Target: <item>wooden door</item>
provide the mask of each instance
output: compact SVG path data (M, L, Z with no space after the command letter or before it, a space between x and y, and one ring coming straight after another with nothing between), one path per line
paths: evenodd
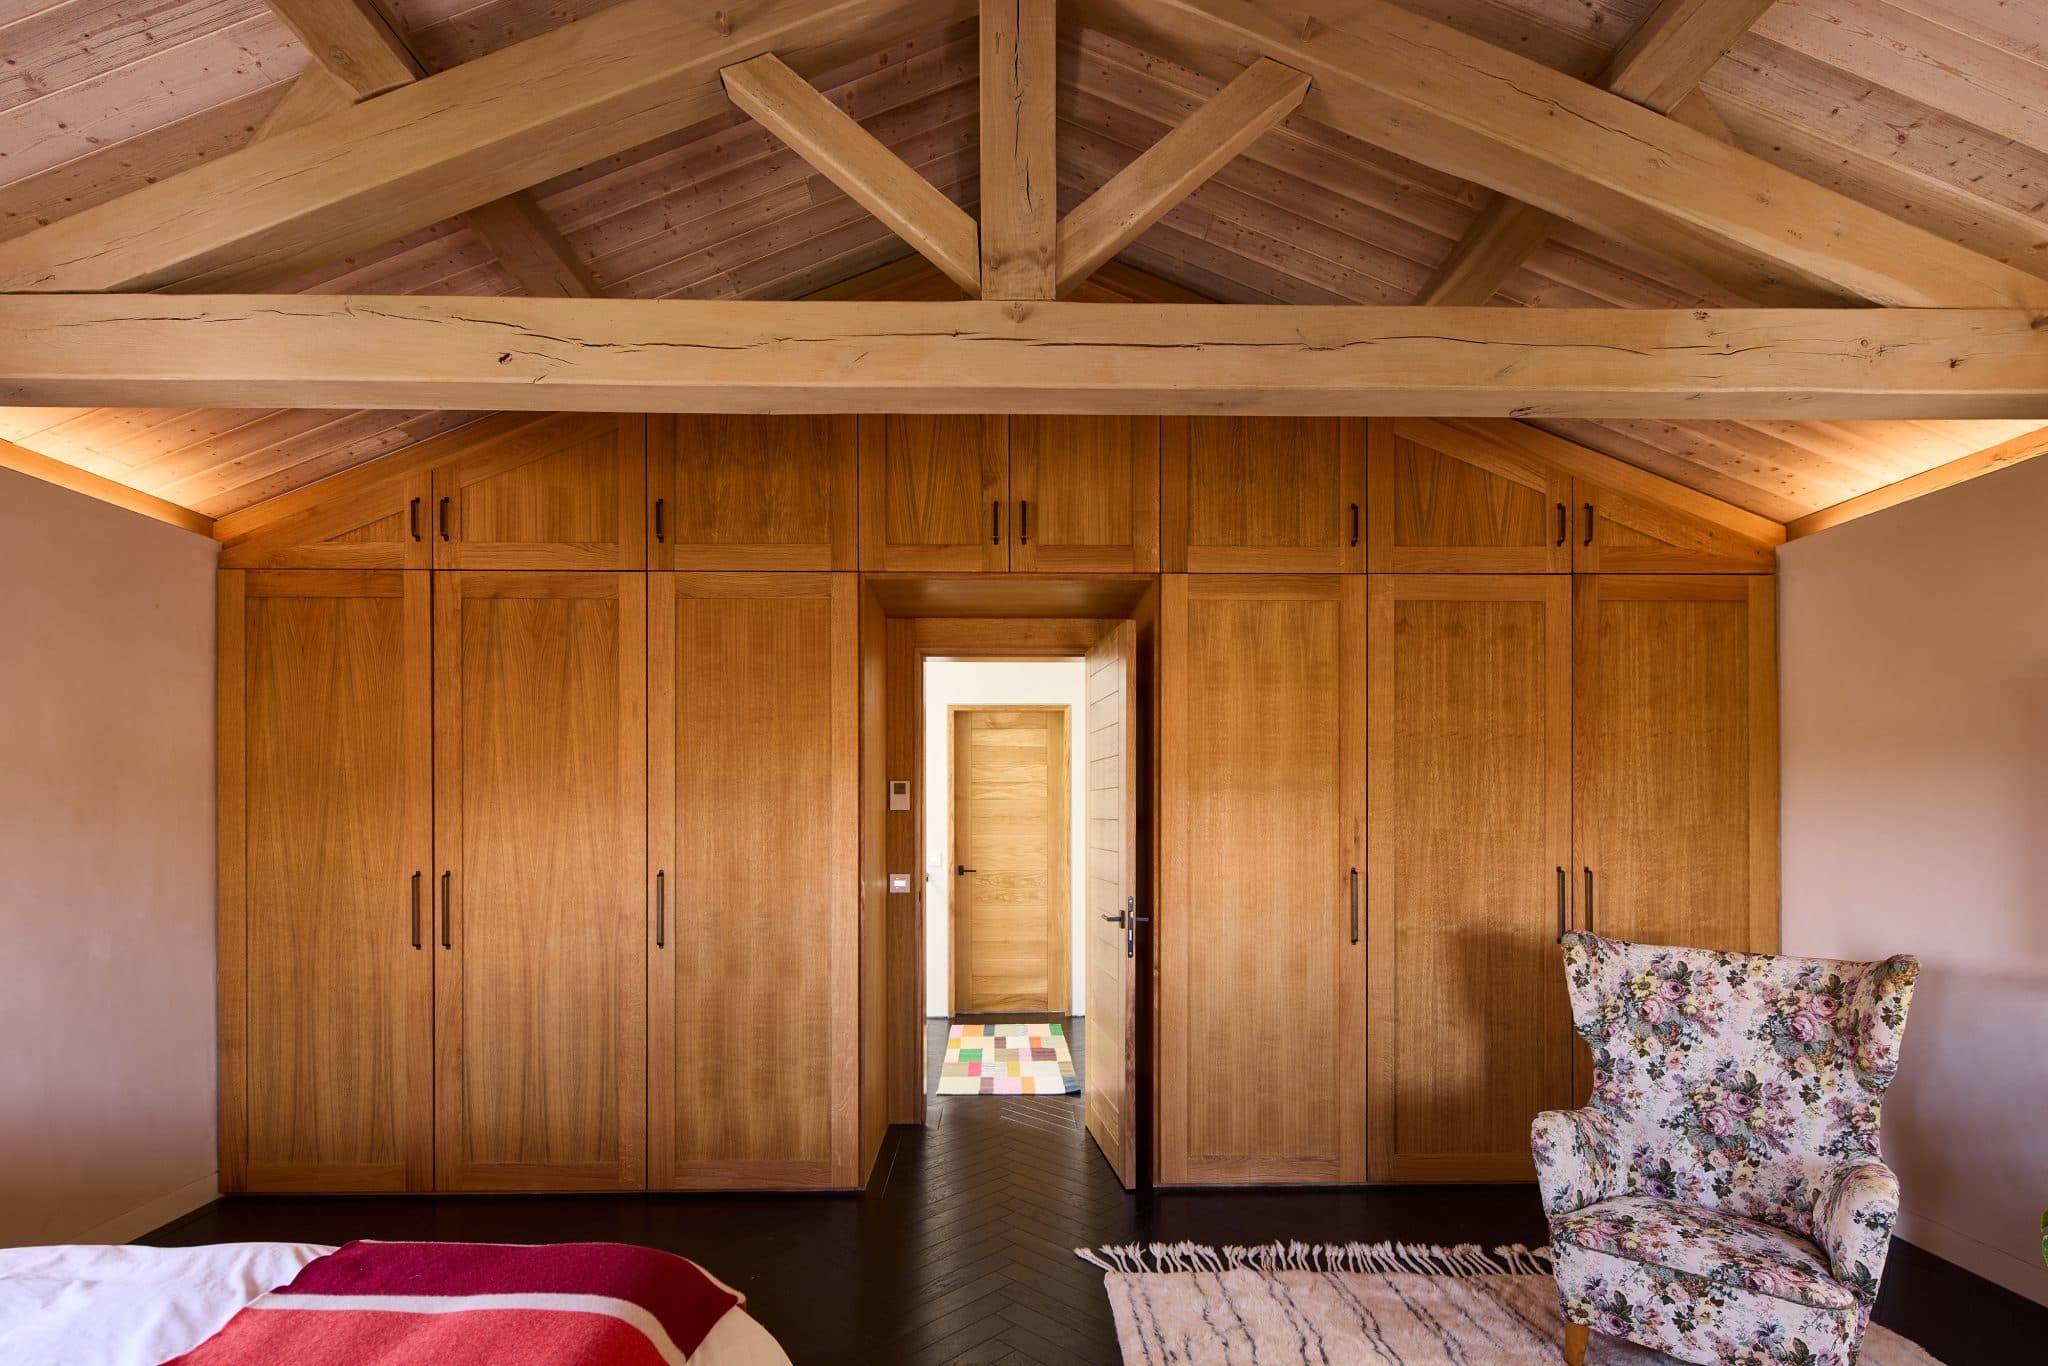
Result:
M857 567L858 425L853 416L659 415L649 418L649 565L656 570L851 570Z
M1011 534L1008 512L1008 423L1003 417L880 415L860 418L861 518L861 569L868 571L1005 571Z
M1327 573L1364 571L1365 424L1362 419L1245 417L1178 417L1164 419L1162 435L1162 561L1167 572Z
M1566 576L1373 576L1369 588L1369 895L1371 1168L1376 1181L1533 1180L1528 1132L1536 1113L1571 1103L1571 1030L1558 937L1566 927L1571 795L1571 584Z
M1014 502L1009 568L1022 572L1157 572L1159 565L1159 468L1160 420L1153 417L1011 417L1010 422L1010 492Z
M1161 894L1156 921L1159 982L1158 1171L1162 1184L1310 1184L1364 1180L1366 1059L1363 926L1365 578L1167 576L1161 607Z
M578 1190L639 1188L645 1184L646 938L646 739L645 575L639 574L441 573L435 583L435 825L439 910L435 954L437 1187L446 1190Z
M423 469L327 498L222 544L220 568L383 569L430 569L431 476Z
M571 414L541 416L498 435L434 470L434 566L441 569L626 570L644 567L645 418L638 415Z
M1570 501L1574 495L1570 475L1514 440L1511 424L1485 429L1420 419L1373 419L1369 425L1368 498L1368 562L1373 572L1567 573L1572 565Z
M859 915L857 706L858 585L851 574L701 573L652 576L650 619L651 1028L649 1105L651 1188L846 1188L859 1183Z
M954 1012L971 1014L1011 1011L1066 1013L1071 1003L1070 816L1068 718L1061 707L952 708L951 835L952 856L951 935Z
M1581 927L1623 940L1775 953L1778 940L1778 828L1774 584L1768 576L1579 576L1575 589L1575 894Z
M1138 760L1137 625L1120 621L1086 654L1086 901L1085 1003L1088 1052L1083 1080L1085 1125L1126 1190L1135 1187L1137 1174L1138 1088L1138 993L1141 977L1137 916L1150 912L1138 906L1137 820Z
M1573 567L1580 573L1771 574L1775 568L1775 547L1654 500L1621 492L1581 479L1575 483Z
M226 571L219 576L219 890L222 1187L229 1191L393 1191L429 1189L432 1181L432 960L425 946L424 884L432 859L431 626L428 574L345 571Z

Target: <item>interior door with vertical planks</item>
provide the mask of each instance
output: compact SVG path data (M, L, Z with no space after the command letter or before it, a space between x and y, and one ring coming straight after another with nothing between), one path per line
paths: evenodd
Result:
M650 1186L657 1189L850 1187L859 1184L859 959L858 588L852 574L681 573L652 575L650 590L650 982Z
M638 573L443 572L435 582L436 1108L437 1187L446 1190L597 1190L641 1188L645 1185L646 943L646 575Z
M1138 915L1150 913L1137 905L1137 837L1138 746L1137 629L1133 621L1119 621L1085 657L1087 712L1084 724L1086 768L1086 908L1085 999L1087 1055L1083 1080L1085 1126L1127 1190L1135 1187L1137 1174L1137 1108L1138 992L1143 975L1138 956Z
M223 571L219 607L221 1074L222 1186L229 1191L396 1191L429 1189L432 1181L432 964L426 937L425 883L432 859L431 628L429 576L422 571Z
M952 1007L956 1014L982 1014L1008 1011L1066 1013L1071 1005L1070 756L1066 707L962 707L951 711Z
M1010 419L1010 477L1014 527L1009 568L1022 572L1157 572L1159 562L1159 467L1160 419L1153 417L1097 416L1017 416Z
M1361 1182L1366 1176L1365 948L1363 943L1365 579L1361 576L1168 576L1163 581L1161 609L1161 888L1156 926L1160 985L1157 1169L1162 1184L1318 1184Z
M1369 954L1370 1154L1373 1179L1388 1181L1533 1180L1528 1132L1535 1113L1570 1104L1571 1031L1558 938L1567 925L1571 778L1571 584L1564 575L1374 575L1369 583Z
M1778 816L1774 582L1769 576L1657 575L1578 575L1575 584L1575 849L1579 866L1574 882L1581 928L1628 940L1755 952L1776 952L1778 939Z

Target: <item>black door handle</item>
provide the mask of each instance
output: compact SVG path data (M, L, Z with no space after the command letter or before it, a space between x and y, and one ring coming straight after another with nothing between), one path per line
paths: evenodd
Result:
M1018 535L1020 545L1028 544L1028 529L1029 505L1028 500L1020 500L1019 505Z
M1556 504L1558 523L1558 530L1556 545L1561 548L1566 545L1569 534L1569 519L1567 505L1561 501Z
M414 497L410 500L409 509L409 527L411 539L416 542L421 541L420 518L421 498Z
M655 936L657 949L665 947L665 870L658 870L655 885Z
M1594 875L1590 867L1585 867L1584 872L1585 896L1585 928L1588 933L1595 933L1594 910Z
M441 947L445 950L452 948L450 920L450 893L451 873L445 870L441 876Z
M992 534L991 541L992 545L999 545L1001 541L1001 504L999 500L992 500L991 504L992 520Z
M411 947L416 950L422 948L421 929L421 906L420 902L422 878L422 873L416 870L411 879Z
M1556 870L1556 882L1558 929L1560 940L1568 931L1567 884L1567 873L1565 867L1559 866Z
M1350 535L1349 542L1350 546L1355 547L1359 544L1361 532L1360 523L1360 505L1354 502L1349 504L1350 522Z
M956 865L956 876L963 875L976 872L976 869L967 867L963 865Z
M1588 502L1583 504L1583 510L1586 522L1584 545L1591 547L1594 543L1594 505Z
M445 496L439 500L438 509L438 528L440 540L446 541L450 539L449 522L449 511L451 499Z
M1350 943L1357 944L1360 940L1359 873L1355 867L1350 869Z

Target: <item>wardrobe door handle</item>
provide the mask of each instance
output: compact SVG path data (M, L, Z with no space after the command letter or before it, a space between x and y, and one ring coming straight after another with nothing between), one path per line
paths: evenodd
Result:
M1029 505L1028 500L1020 500L1019 505L1018 537L1020 545L1028 544L1028 521Z
M1350 520L1350 546L1355 547L1359 545L1361 533L1361 509L1358 503L1354 502L1349 504Z
M446 541L450 539L449 524L449 516L450 498L445 496L439 500L438 511L438 528L440 540Z
M1560 866L1556 867L1556 882L1558 929L1560 940L1568 931L1567 880L1567 873L1565 867Z
M1584 545L1590 547L1594 542L1594 505L1589 502L1582 505L1586 523Z
M1000 500L992 500L991 504L992 522L992 538L991 543L997 545L1001 544L1001 524L1000 515L1001 507Z
M1561 501L1556 504L1558 524L1556 546L1561 547L1566 546L1569 536L1569 517L1567 505Z
M1355 945L1360 942L1359 870L1353 866L1350 870L1350 942Z
M450 897L451 873L445 870L441 875L440 889L441 911L441 933L440 938L441 946L444 950L452 948L450 917Z
M665 542L665 498L657 498L654 507L654 529L657 542Z
M657 872L655 887L655 936L657 949L665 948L665 869Z
M422 498L414 497L410 499L409 510L409 527L411 539L416 542L421 541L420 514Z
M421 910L420 899L423 874L416 870L411 877L411 947L416 950L422 948L421 927Z
M1587 934L1595 933L1594 906L1594 875L1589 866L1584 869L1585 907L1585 927Z

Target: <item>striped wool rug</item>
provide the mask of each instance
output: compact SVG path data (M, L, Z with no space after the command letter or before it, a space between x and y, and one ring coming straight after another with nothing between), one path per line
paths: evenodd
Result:
M1545 1249L1503 1247L1490 1254L1471 1244L1449 1247L1413 1244L1285 1245L1213 1248L1184 1243L1077 1250L1079 1256L1103 1269L1124 1363L1154 1366L1261 1363L1397 1363L1401 1366L1558 1366L1564 1327ZM1875 1324L1867 1332L1858 1366L1940 1366L1920 1348ZM1653 1366L1673 1358L1596 1335L1586 1358L1590 1366Z

